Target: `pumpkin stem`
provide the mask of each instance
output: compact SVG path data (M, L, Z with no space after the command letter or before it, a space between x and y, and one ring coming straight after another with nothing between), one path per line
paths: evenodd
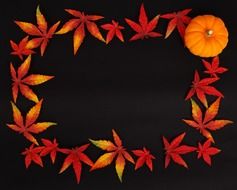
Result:
M214 31L210 29L206 31L207 36L210 37L212 36L214 32L212 32Z

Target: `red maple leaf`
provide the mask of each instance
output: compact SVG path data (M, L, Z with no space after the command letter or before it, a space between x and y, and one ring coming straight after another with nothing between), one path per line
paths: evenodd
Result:
M11 55L15 55L19 57L22 61L23 60L23 56L26 55L30 55L36 52L34 52L34 51L28 48L27 47L28 40L28 36L27 36L21 40L18 46L14 41L10 40L10 44L13 50L11 53Z
M180 35L182 39L184 38L185 28L186 30L186 25L188 25L191 20L191 18L186 15L193 9L186 9L184 10L172 13L168 13L168 14L161 15L161 18L170 19L171 19L168 24L167 30L166 32L165 39L169 37L172 32L173 32L175 28L177 28Z
M25 123L22 116L22 115L20 111L17 107L13 102L11 102L13 113L13 117L15 124L7 124L8 127L13 130L23 135L26 139L35 144L38 145L38 143L34 136L31 134L38 134L44 131L48 128L54 125L56 125L56 123L50 122L40 122L36 123L37 118L38 119L40 112L43 100L40 100L36 105L32 107L26 115Z
M25 167L28 168L32 162L32 161L38 165L42 167L43 167L43 163L41 158L39 154L43 148L44 147L34 147L34 144L32 144L28 149L27 147L23 153L22 151L22 155L26 156L25 157Z
M20 89L21 94L28 99L37 103L39 101L37 95L33 92L29 86L33 86L41 84L55 77L51 76L50 76L38 74L32 74L28 76L26 76L29 71L31 62L31 55L29 55L26 60L22 63L16 73L16 69L14 68L12 62L10 65L10 70L13 83L12 84L12 91L13 101L16 103L19 91Z
M192 114L193 120L189 120L185 119L183 121L190 126L200 131L201 134L212 141L213 143L214 141L214 140L209 130L212 131L220 129L224 127L228 124L234 123L232 121L228 120L213 120L216 116L218 113L220 102L221 98L219 98L209 107L208 107L206 111L204 116L199 106L198 105L195 101L191 99L192 109Z
M118 176L120 181L122 182L122 178L126 163L126 159L127 160L133 164L134 164L134 160L133 159L126 149L123 147L121 139L115 131L116 130L112 130L113 136L113 137L115 144L112 142L108 140L91 140L90 138L91 143L103 150L108 151L108 152L99 157L92 167L91 170L91 171L105 167L109 165L115 160L115 166L116 172ZM115 159L116 157L116 161Z
M42 156L42 157L47 155L50 154L50 157L53 164L55 163L55 159L56 159L57 152L66 153L68 152L67 149L63 149L58 147L58 144L55 138L53 141L51 141L47 139L41 139L42 142L44 146L41 147L43 147L41 153L40 151L40 156Z
M90 34L99 40L105 42L104 38L103 37L100 32L100 31L95 22L96 21L101 19L105 17L101 16L95 15L87 15L83 12L82 12L75 10L69 9L65 9L65 11L77 18L70 19L68 22L67 21L64 25L57 33L58 34L64 34L69 32L75 29L74 35L73 37L74 55L76 54L83 41L85 37L85 27L86 27Z
M59 173L61 174L63 172L71 165L73 166L74 172L76 176L77 182L78 183L80 182L82 166L82 163L84 163L92 167L93 163L91 160L84 152L88 147L91 144L86 144L72 149L64 149L64 153L69 155L65 158L65 159L61 169Z
M228 69L224 67L219 67L219 57L217 56L212 59L212 63L210 63L203 59L202 62L205 67L208 70L204 71L204 72L211 75L211 77L215 77L218 78L217 74L221 74L227 71L228 71Z
M136 170L143 166L145 163L147 166L150 170L151 172L153 169L153 164L152 160L156 158L151 154L149 150L147 150L144 146L143 150L134 150L132 151L134 155L138 156L139 157L136 162L135 169Z
M158 37L162 36L160 33L156 32L154 32L154 30L156 27L158 23L159 17L159 15L155 16L149 23L148 20L144 7L144 4L142 4L140 10L139 20L139 24L127 18L125 18L125 20L130 27L136 32L137 32L130 40L130 41L147 38L152 37Z
M186 167L184 168L188 168L188 167L186 163L180 155L186 154L192 152L196 150L196 148L191 146L183 145L180 146L180 144L182 141L185 135L185 133L182 133L182 134L178 136L170 143L169 143L167 139L163 136L163 141L166 153L165 160L165 168L167 168L169 164L171 159L176 163L180 165Z
M194 80L192 83L191 89L188 93L185 99L186 100L190 99L190 98L196 94L198 98L203 104L206 107L208 107L207 99L206 98L206 94L224 98L223 94L214 87L209 85L219 80L219 78L208 78L200 79L200 77L198 71L195 71Z
M211 142L212 141L208 140L202 145L201 143L198 143L198 150L197 148L198 155L198 159L200 159L202 157L206 163L210 166L211 166L211 156L218 154L221 150L218 149L214 147L211 147Z
M41 55L42 57L44 53L47 46L48 42L52 37L55 33L59 24L60 24L60 21L55 24L50 28L48 30L48 25L43 14L40 11L40 9L38 5L36 12L36 17L38 26L32 24L27 22L15 21L16 24L26 33L31 36L34 36L35 38L29 41L26 46L27 49L32 49L36 48L40 46L41 51Z
M111 24L107 23L109 24L105 24L101 25L101 28L105 29L103 30L108 30L107 36L106 39L106 44L107 44L115 37L113 36L117 36L117 37L120 41L124 42L123 34L122 34L121 30L125 29L124 28L124 27L119 25L119 23L113 20L112 19L112 23Z

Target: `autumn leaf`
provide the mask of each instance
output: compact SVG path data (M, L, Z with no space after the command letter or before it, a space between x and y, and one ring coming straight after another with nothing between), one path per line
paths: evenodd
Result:
M171 21L169 21L165 37L165 39L169 37L172 32L173 32L176 27L182 39L184 38L184 35L186 27L189 23L191 20L191 18L186 15L193 9L186 9L181 11L166 14L162 15L161 14L161 18L169 19Z
M150 170L151 172L153 169L153 164L152 160L156 158L151 154L149 150L147 150L144 146L143 150L134 150L132 151L134 155L138 156L138 158L136 162L135 169L136 170L143 166L145 163L147 166Z
M12 84L12 89L13 101L16 103L19 91L20 91L23 96L30 100L35 102L36 103L39 101L37 95L33 92L29 86L33 86L41 84L55 77L51 76L36 74L32 74L26 77L27 74L29 70L31 62L31 56L30 54L27 58L21 65L16 72L15 68L11 62L10 67L10 71L13 83Z
M104 17L96 15L87 15L83 12L82 12L75 10L70 9L66 9L64 10L76 18L71 19L67 22L64 25L56 34L65 34L75 29L75 30L73 38L74 56L76 54L79 48L84 40L85 36L85 27L86 27L90 34L94 37L103 42L105 42L104 38L103 37L100 32L100 31L95 22L96 21L101 19L104 18Z
M40 156L45 156L49 154L52 162L54 165L56 157L57 153L57 152L66 153L68 152L67 149L63 149L58 147L58 144L56 139L55 139L52 141L51 141L47 139L41 139L42 142L44 146L41 147L43 147L41 153L40 151Z
M89 144L87 144L71 149L67 149L66 151L64 148L64 153L68 155L65 159L63 164L59 173L61 174L62 173L71 165L73 166L74 172L76 176L77 182L78 183L80 182L82 167L82 163L84 163L87 165L92 166L93 164L93 163L90 159L84 152L87 148L88 148Z
M25 157L25 167L27 168L31 165L32 161L38 165L42 167L43 167L43 163L41 158L39 154L41 151L43 147L34 147L34 144L32 144L28 149L27 147L23 153L22 151L22 155L26 156Z
M36 12L36 14L37 26L33 24L26 22L19 21L15 21L15 22L23 31L29 35L35 37L29 41L26 46L27 49L32 49L36 48L40 46L41 55L42 57L44 53L50 39L52 38L56 31L60 22L60 21L55 24L50 28L49 28L46 20L44 16L41 12L39 7L38 5Z
M206 141L203 145L200 143L198 143L198 150L197 148L198 155L198 159L200 159L202 157L206 163L210 166L211 166L211 156L213 156L219 153L221 150L218 149L214 147L211 147L211 140L206 140Z
M125 20L127 23L137 34L134 35L130 40L130 41L147 38L152 37L158 37L162 36L160 33L156 32L154 32L154 30L156 27L158 23L159 17L159 15L155 16L149 23L148 20L147 15L144 8L144 4L142 4L140 9L139 22L140 23L137 23L127 18L125 18Z
M207 99L206 98L206 94L209 95L211 95L219 97L224 97L222 93L215 88L215 87L209 85L219 80L219 78L208 78L200 79L200 77L198 71L195 71L194 80L192 83L192 84L191 88L186 97L185 100L187 100L194 96L196 94L198 98L203 104L206 107L208 107Z
M134 164L134 161L130 154L129 154L123 146L120 138L116 132L114 131L116 130L112 130L113 135L114 143L108 140L91 140L90 138L90 142L99 148L108 152L99 157L92 167L91 170L91 171L105 167L109 165L115 160L115 168L120 181L122 182L122 178L126 163L126 160Z
M30 55L34 53L36 53L32 50L27 48L28 38L28 36L27 36L21 40L19 44L19 45L14 42L15 41L10 40L10 44L13 51L12 50L11 55L15 55L19 57L22 61L23 60L23 56L26 55Z
M125 29L124 28L124 27L119 25L119 23L113 20L112 21L111 25L110 23L101 25L101 29L102 27L103 29L108 31L106 39L106 44L107 44L115 37L113 36L117 36L117 37L120 41L124 42L123 34L122 34L121 30Z
M165 160L165 168L167 168L169 164L171 159L176 163L180 165L186 167L184 168L188 168L188 167L186 163L180 155L186 154L192 152L196 150L196 148L191 146L184 145L180 145L185 135L185 133L182 133L182 134L178 136L170 143L169 143L167 139L163 136L163 141L166 153Z
M40 122L36 123L36 121L38 118L40 113L43 100L40 100L36 105L32 107L26 115L26 118L24 123L23 117L20 111L17 107L13 102L11 102L13 113L13 117L15 124L7 124L8 127L13 130L21 134L23 134L24 137L31 142L37 145L39 145L37 141L33 135L31 134L38 134L44 131L50 127L54 125L56 125L56 123L50 122Z
M211 77L215 77L218 78L218 74L221 74L227 71L228 71L228 69L223 67L219 67L219 57L217 56L212 59L212 63L210 63L203 59L202 62L205 67L207 70L204 71L205 73L210 74Z
M214 140L210 132L210 131L214 131L220 129L224 127L228 124L232 124L233 122L229 120L214 120L214 119L218 113L220 102L221 98L218 98L211 106L206 109L205 115L204 116L201 109L195 101L191 99L192 109L192 114L193 120L189 120L185 119L183 121L190 126L200 131L201 134L208 139L210 139L213 143L214 141Z

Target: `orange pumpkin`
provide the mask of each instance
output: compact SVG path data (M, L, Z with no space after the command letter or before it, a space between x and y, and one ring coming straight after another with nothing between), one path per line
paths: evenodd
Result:
M184 39L186 47L195 55L202 57L212 57L216 56L221 53L226 46L228 42L228 32L223 21L219 18L212 15L204 15L202 16L198 16L192 19L185 31Z

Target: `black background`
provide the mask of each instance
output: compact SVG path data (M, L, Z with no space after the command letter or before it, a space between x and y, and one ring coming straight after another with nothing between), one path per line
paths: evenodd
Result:
M193 77L194 68L203 69L200 58L193 56L184 47L176 30L167 40L161 38L122 43L114 39L111 44L105 45L88 34L76 57L72 55L72 33L60 36L55 36L51 41L44 56L34 55L30 72L57 76L53 80L37 87L33 88L39 97L45 99L39 121L54 121L59 124L36 137L57 138L65 148L88 143L88 138L99 139L112 139L111 129L115 129L120 135L125 146L129 149L135 149L144 146L148 147L157 158L154 164L154 173L150 172L144 167L136 172L130 164L126 166L122 185L118 179L115 172L114 165L90 173L87 166L83 166L81 182L78 186L71 168L59 176L58 172L65 157L59 156L56 164L52 165L48 157L44 159L44 170L34 164L26 171L24 164L24 157L19 154L30 145L23 137L7 128L6 123L13 122L10 104L11 96L11 80L9 72L9 62L13 61L16 66L20 64L19 59L9 55L10 49L9 40L19 41L26 35L14 24L13 20L18 20L36 23L35 16L36 6L40 4L42 13L46 16L49 26L61 19L63 23L71 17L64 11L64 8L78 9L93 14L97 14L105 16L104 20L97 22L101 24L116 18L126 28L125 37L127 41L133 33L124 21L125 16L137 21L141 0L120 1L102 0L79 0L49 1L45 0L31 1L16 1L8 0L1 4L1 31L0 42L1 48L0 67L0 145L1 149L0 158L1 170L0 185L1 189L13 190L18 189L63 189L83 189L87 190L98 189L161 189L235 189L237 185L236 177L237 165L236 141L237 130L234 125L213 133L216 141L216 146L223 150L220 154L213 158L213 167L209 167L201 160L196 159L196 153L183 156L190 167L188 170L172 163L165 171L164 166L164 158L161 137L164 135L171 138L183 132L187 132L184 143L195 145L204 139L198 132L182 123L181 118L191 118L189 102L183 100ZM153 17L158 13L162 14L187 8L193 8L191 16L202 14L213 14L222 18L225 22L230 34L228 46L220 56L221 63L230 69L216 85L225 95L218 117L235 120L237 113L237 94L236 85L237 63L236 54L237 30L236 26L237 20L236 13L237 3L233 1L178 1L146 0L145 5L149 19ZM18 100L18 105L24 113L34 104L21 96ZM98 149L92 146L86 151L94 161L102 152ZM157 30L164 34L168 21L161 19Z

